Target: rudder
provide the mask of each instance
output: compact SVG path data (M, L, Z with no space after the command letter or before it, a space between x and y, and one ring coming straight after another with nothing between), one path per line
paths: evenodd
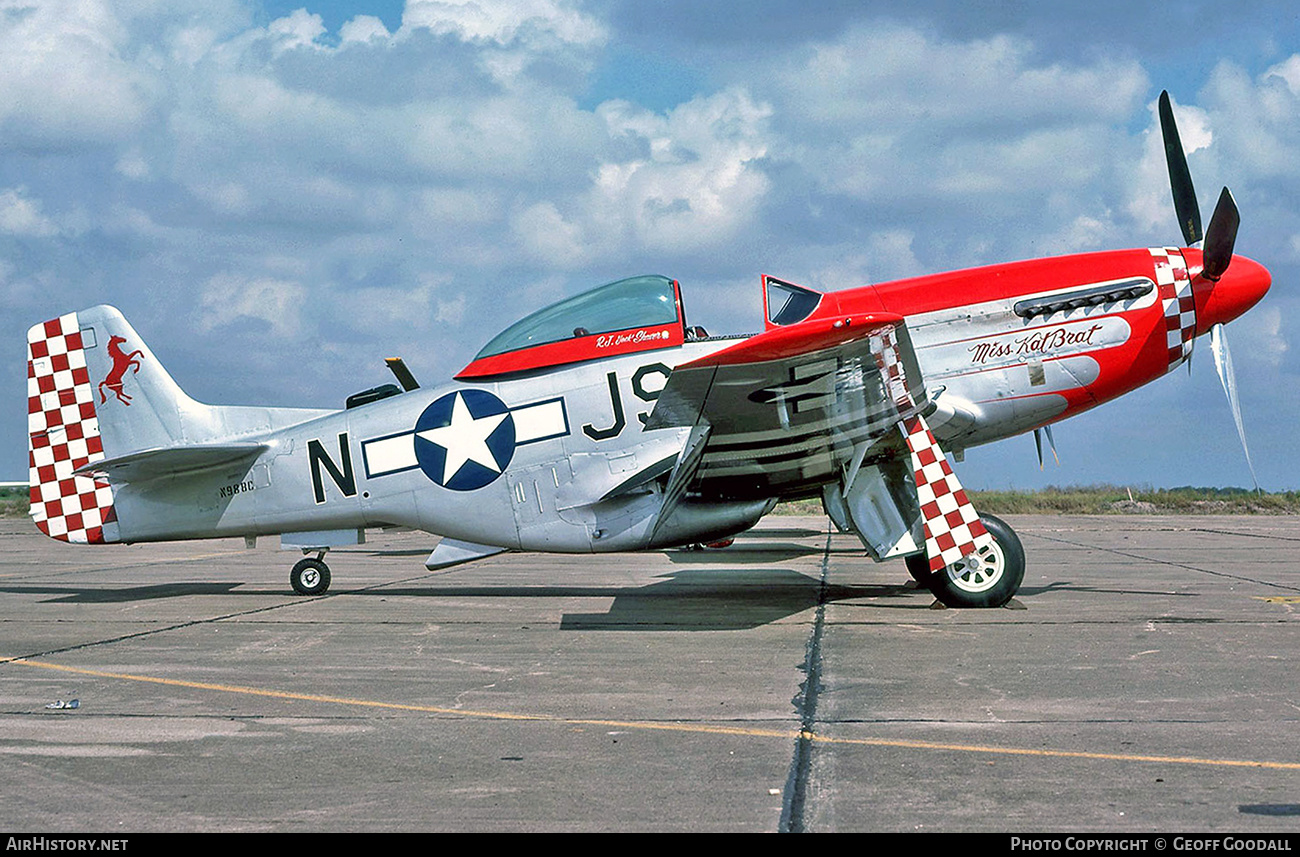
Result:
M85 342L76 312L31 327L28 332L29 453L30 513L39 529L54 539L77 543L101 543L118 541L112 488L107 480L85 475L73 475L75 470L105 458L86 356Z

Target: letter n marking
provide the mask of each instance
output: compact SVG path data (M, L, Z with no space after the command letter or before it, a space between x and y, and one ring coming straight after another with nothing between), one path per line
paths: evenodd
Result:
M341 467L334 462L318 439L309 440L307 445L315 504L325 503L325 493L321 470L322 466L345 497L355 496L357 492L355 476L353 471L348 440L348 434L346 432L338 434L339 450Z

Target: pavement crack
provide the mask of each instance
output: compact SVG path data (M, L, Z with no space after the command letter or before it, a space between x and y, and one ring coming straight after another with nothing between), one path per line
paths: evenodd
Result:
M779 832L801 833L805 831L808 796L807 792L811 766L811 757L815 735L816 714L821 678L821 647L824 631L831 536L828 532L820 570L818 599L812 631L806 648L805 661L802 668L806 676L799 693L793 700L800 719L800 731L795 743L794 752L784 793L782 812L778 827Z
M16 661L40 659L54 655L95 648L130 640L138 639L237 618L242 618L268 612L303 603L295 601L183 622L122 635L115 636L37 652L0 658L0 665ZM327 595L318 598L332 597Z
M1140 554L1062 538L1049 536L1038 532L1031 535L1045 540L1082 548L1096 550L1124 557L1188 570L1208 575L1291 591L1300 591L1300 587L1263 580L1257 578L1223 572L1178 562L1146 556Z
M1280 535L1275 533L1255 533L1236 530L1221 529L1206 527L1190 527L1186 529L1190 532L1201 532L1210 534L1263 539L1282 541L1300 541L1300 538Z

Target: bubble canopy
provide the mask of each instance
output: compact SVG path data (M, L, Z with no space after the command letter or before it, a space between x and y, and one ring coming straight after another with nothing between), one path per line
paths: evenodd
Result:
M658 275L646 275L615 281L553 304L514 323L488 342L457 378L464 379L526 370L602 357L681 345L684 340L684 322L678 281Z

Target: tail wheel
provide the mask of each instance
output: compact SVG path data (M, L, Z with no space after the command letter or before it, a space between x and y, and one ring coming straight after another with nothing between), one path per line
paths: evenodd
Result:
M993 538L993 543L938 572L932 573L924 582L939 601L951 607L999 607L1005 605L1017 592L1023 580L1025 565L1023 546L1011 527L994 515L981 515L980 520Z
M300 595L310 596L323 594L328 590L331 579L329 567L321 560L316 558L304 558L294 565L291 571L290 580L293 589Z

